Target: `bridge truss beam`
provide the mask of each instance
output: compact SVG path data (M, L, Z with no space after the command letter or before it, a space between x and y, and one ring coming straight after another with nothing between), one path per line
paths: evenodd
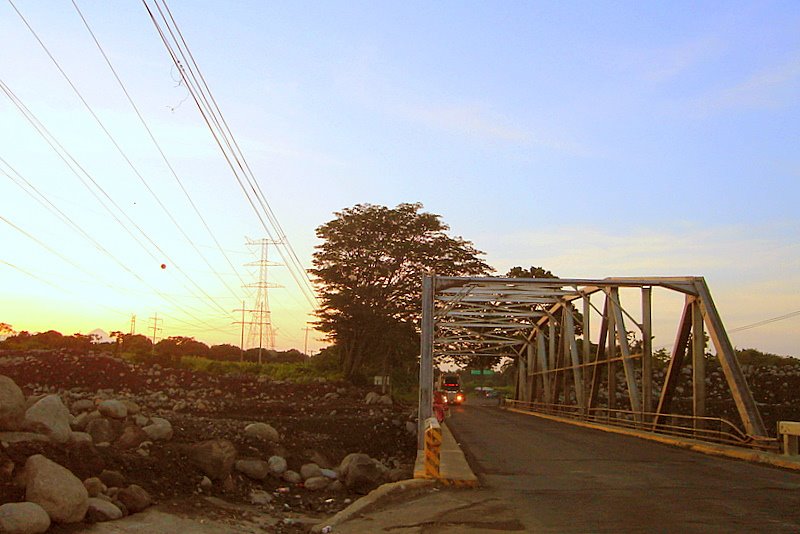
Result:
M705 281L703 277L673 277L578 279L463 277L424 276L423 281L423 301L420 380L420 422L430 416L434 361L456 355L473 358L506 356L515 360L517 375L514 401L536 410L590 420L603 419L638 428L669 433L682 433L690 426L693 437L721 440L716 435L734 436L730 441L754 444L769 442L766 429ZM684 295L684 303L663 381L656 385L652 337L653 288ZM731 423L706 416L706 332L715 349L717 361L729 387L744 433ZM673 406L685 364L691 361L691 414L675 413ZM620 297L620 290L641 292L641 309L628 310ZM618 406L617 392L623 393L623 406ZM624 382L616 383L620 371Z

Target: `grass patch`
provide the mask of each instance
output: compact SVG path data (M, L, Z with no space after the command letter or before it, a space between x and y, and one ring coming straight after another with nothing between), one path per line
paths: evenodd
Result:
M257 376L266 376L273 380L278 380L296 383L313 383L322 378L328 381L340 381L344 378L340 373L327 369L320 369L313 360L305 363L264 363L215 360L197 356L167 357L159 355L122 353L120 356L124 359L135 363L156 364L166 367L185 369L219 375L234 374L247 374Z

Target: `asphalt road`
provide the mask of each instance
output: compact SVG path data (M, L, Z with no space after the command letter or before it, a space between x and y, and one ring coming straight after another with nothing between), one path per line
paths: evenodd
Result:
M800 532L800 474L744 462L713 457L635 438L570 425L505 411L493 406L482 406L474 401L463 406L452 408L447 423L466 454L471 466L494 503L502 507L501 514L517 525L506 529L542 532Z

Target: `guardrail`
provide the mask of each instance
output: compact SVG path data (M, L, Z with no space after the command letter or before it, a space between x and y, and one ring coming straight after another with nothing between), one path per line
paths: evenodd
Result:
M505 399L503 405L522 411L537 413L631 429L657 434L696 439L711 442L750 448L764 451L775 452L780 451L780 443L777 439L751 436L746 434L728 420L714 417L699 417L677 414L658 414L654 412L647 412L605 408L601 407L589 409L578 405L552 404ZM800 433L800 423L796 423L797 434L794 438L797 447L797 437Z

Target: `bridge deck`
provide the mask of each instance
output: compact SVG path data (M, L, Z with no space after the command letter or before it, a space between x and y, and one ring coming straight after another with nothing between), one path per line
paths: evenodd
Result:
M473 404L454 409L448 424L465 451L482 484L507 503L527 530L559 532L616 531L700 532L715 531L746 531L797 532L800 528L800 474L734 460L712 457L634 438L584 428Z

